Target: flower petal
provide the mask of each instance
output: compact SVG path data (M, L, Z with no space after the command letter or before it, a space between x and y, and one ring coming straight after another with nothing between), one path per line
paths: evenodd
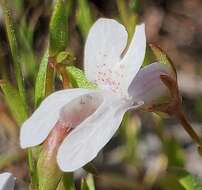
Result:
M121 75L118 75L122 77L121 79L117 79L121 82L120 87L122 89L123 93L125 92L127 93L128 88L130 84L139 70L144 60L145 53L146 49L146 44L145 25L143 24L139 25L137 25L136 28L135 33L133 37L130 45L126 53L120 63L119 67L117 67L118 71L120 68Z
M0 190L13 190L14 188L15 183L15 179L11 173L4 173L0 174Z
M58 91L52 94L45 99L38 108L32 115L29 119L25 121L21 128L20 135L20 143L22 148L25 148L37 145L43 142L47 137L52 128L53 128L59 117L60 109L65 105L77 97L86 94L90 92L92 92L92 90L83 89L77 88L79 89L70 89Z
M155 101L164 96L169 95L169 91L161 80L160 75L164 74L168 75L172 75L172 68L167 65L156 62L155 62L139 70L139 71L129 87L128 91L130 96L132 96L135 101L140 101L140 100L144 101L145 105L155 103Z
M125 27L116 21L112 19L107 19L101 18L93 25L89 32L85 46L84 58L84 62L85 72L87 77L90 81L95 82L97 83L96 79L97 79L98 72L106 68L106 69L111 68L111 67L119 62L121 54L126 46L127 42L127 33Z
M109 92L103 94L103 102L94 113L74 129L65 139L60 147L58 151L57 160L60 167L63 171L73 171L83 166L93 159L111 138L114 134L118 128L122 120L124 113L129 109L131 105L117 97L115 97Z

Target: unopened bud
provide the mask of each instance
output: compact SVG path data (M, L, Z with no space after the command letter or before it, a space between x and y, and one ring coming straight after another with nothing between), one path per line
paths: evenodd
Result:
M135 102L142 101L144 102L144 109L148 109L152 106L160 103L165 102L165 98L167 101L168 96L170 96L169 91L160 78L161 75L170 75L171 73L170 68L165 65L156 62L142 68L137 74L135 78L131 84L129 88L129 94L137 101Z

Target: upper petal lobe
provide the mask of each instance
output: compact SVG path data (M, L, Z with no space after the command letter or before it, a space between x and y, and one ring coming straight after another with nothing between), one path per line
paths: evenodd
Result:
M118 76L120 77L116 80L120 80L120 86L121 90L123 93L127 93L128 92L128 88L142 65L144 60L146 48L146 44L145 25L143 24L136 26L136 29L129 47L126 53L120 63L117 67L117 72L122 73Z
M101 74L97 72L103 72L108 69L111 68L120 61L120 58L121 54L126 46L127 42L127 32L124 26L120 24L116 21L112 19L108 19L100 18L102 19L98 19L92 27L88 35L85 46L84 59L84 66L86 75L89 80L96 83L99 83L97 76Z

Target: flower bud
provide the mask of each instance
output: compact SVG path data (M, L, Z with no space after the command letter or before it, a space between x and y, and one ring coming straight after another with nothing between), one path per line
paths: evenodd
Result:
M156 62L142 68L137 74L135 78L131 84L129 88L129 94L133 97L136 102L141 101L145 102L144 103L144 109L151 111L154 109L150 109L155 106L169 101L171 96L169 90L162 80L161 81L161 76L169 76L173 78L172 73L173 73L171 68L167 65Z

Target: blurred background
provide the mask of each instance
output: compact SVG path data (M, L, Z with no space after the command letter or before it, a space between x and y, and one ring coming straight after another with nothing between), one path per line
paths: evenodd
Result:
M84 44L89 28L97 18L101 17L114 18L126 26L131 36L136 22L145 22L147 39L149 43L153 43L161 47L169 56L177 69L179 86L183 97L184 108L193 127L197 132L199 136L202 136L202 28L202 1L200 0L122 0L69 0L68 9L69 13L67 29L68 31L68 41L66 49L74 54L76 58L75 65L82 69ZM127 190L138 189L136 190L151 189L158 190L183 189L175 180L172 175L172 169L178 167L183 167L197 177L202 180L202 159L197 152L197 148L191 139L180 125L174 118L162 117L152 113L138 112L128 114L120 129L116 135L98 156L94 161L98 174L94 178L96 186L98 190L117 190L115 189ZM9 6L12 10L12 14L16 25L16 32L21 58L21 65L28 95L28 100L30 104L30 110L33 110L33 99L32 95L37 71L42 57L48 42L49 23L54 5L54 1L48 0L10 0ZM27 189L28 176L26 158L26 154L20 149L18 140L19 128L16 122L12 117L1 92L0 93L0 171L11 171L18 179L17 189ZM15 85L15 80L13 75L11 54L6 34L2 6L0 6L0 79L5 79L11 81ZM86 173L82 170L75 173L75 178L79 186L79 178ZM57 88L62 88L59 84Z

